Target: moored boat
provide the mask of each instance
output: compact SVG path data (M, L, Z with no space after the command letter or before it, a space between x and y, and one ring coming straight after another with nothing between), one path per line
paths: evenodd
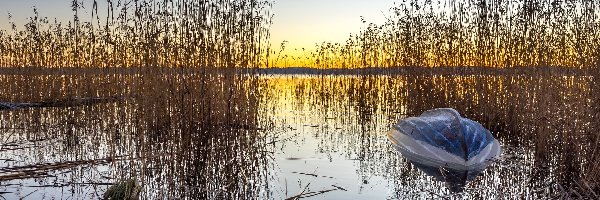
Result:
M490 132L477 122L460 116L456 110L449 108L440 108L427 111L417 117L411 117L401 120L398 124L393 126L392 130L388 133L388 137L402 155L406 157L410 160L417 161L422 164L430 166L443 166L451 169L460 170L466 170L479 169L486 166L493 160L501 155L501 145L493 136Z

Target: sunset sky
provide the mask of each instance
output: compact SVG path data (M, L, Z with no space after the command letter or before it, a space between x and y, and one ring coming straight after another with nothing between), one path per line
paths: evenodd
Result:
M275 15L273 24L271 28L271 42L276 49L281 42L285 40L289 42L286 49L290 50L304 48L311 49L316 43L327 42L344 42L348 37L350 33L355 33L359 31L363 25L359 16L363 16L368 22L381 23L385 20L385 16L390 14L389 9L393 4L393 0L277 0L272 8ZM50 19L57 18L61 21L67 21L72 18L73 14L70 8L71 0L0 0L0 26L4 29L8 29L8 13L11 13L15 22L22 28L23 23L29 17L33 16L33 6L37 7L41 16L49 17ZM87 0L88 7L91 1Z
M368 22L381 23L385 21L385 16L390 14L389 9L393 4L393 0L371 0L367 1L363 0L280 0L275 2L273 10L275 12L274 23L271 30L272 36L271 40L276 46L284 40L289 41L288 48L308 48L313 47L315 43L320 43L324 41L333 42L345 42L350 33L357 33L363 25L359 16L363 16Z

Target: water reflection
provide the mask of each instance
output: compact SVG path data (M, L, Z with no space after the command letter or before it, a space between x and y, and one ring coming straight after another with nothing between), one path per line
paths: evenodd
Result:
M170 198L281 199L295 196L334 199L455 197L460 198L552 198L559 194L562 188L576 188L576 181L586 179L588 170L595 164L593 116L594 93L591 78L574 76L358 76L266 76L256 77L221 75L179 75L118 74L114 75L61 76L51 75L28 76L0 75L0 100L12 102L38 102L50 99L66 99L74 97L125 97L122 101L74 107L9 110L0 112L1 159L0 194L9 199L26 196L32 198L100 198L110 184L130 178L138 180L142 187L141 197L152 199ZM463 186L452 175L443 178L457 184L449 188L435 177L425 176L429 171L449 175L448 171L417 169L422 166L401 156L389 142L385 133L400 119L437 107L454 107L464 116L480 122L492 132L505 147L503 158L476 176L474 172L468 174ZM36 177L19 177L20 169L29 169ZM464 188L462 193L453 193L458 188Z
M256 88L251 81L241 81L234 77L199 75L165 76L153 74L118 75L104 75L82 76L2 76L0 80L8 86L0 89L2 94L14 94L6 97L5 101L18 102L40 102L46 99L65 99L73 97L124 96L123 101L73 107L26 109L3 111L0 118L3 143L0 157L7 160L1 164L4 198L12 199L26 196L35 199L72 197L78 199L101 198L109 185L133 177L142 185L142 197L152 199L193 198L219 198L232 199L246 197L268 197L265 181L269 175L266 171L269 149L263 128L257 126L256 100L247 89ZM8 83L20 84L27 81L34 83L24 87L12 86ZM112 87L100 87L109 83Z
M499 158L501 154L501 147L499 143L489 131L476 122L462 117L456 110L449 108L436 108L425 112L419 116L402 119L398 124L394 125L387 135L394 147L399 152L415 166L427 175L435 177L436 180L445 182L452 193L462 192L467 182L472 180L490 164L495 160Z
M408 158L411 164L420 170L428 176L432 176L438 181L444 182L450 192L455 193L463 192L466 185L467 181L472 181L484 170L492 163L490 162L484 165L481 165L476 168L463 170L449 168L443 165L431 165L418 161L422 160Z
M287 76L266 78L269 88L262 91L270 96L269 101L259 104L281 123L302 131L289 131L289 136L300 135L300 139L281 151L281 163L287 163L285 157L304 157L308 159L283 171L298 171L301 166L305 172L327 175L336 174L345 176L339 172L324 169L330 166L341 172L344 167L357 175L346 188L350 193L363 194L364 188L378 191L374 198L428 198L453 195L443 184L424 176L422 171L417 170L398 154L388 141L385 134L399 119L417 115L432 108L447 107L455 108L466 117L476 120L491 130L505 147L505 157L466 185L465 190L461 195L474 198L527 197L537 198L552 197L579 180L588 178L582 167L573 170L573 166L595 166L592 161L594 141L592 92L589 87L593 84L589 77L565 76L394 76L332 77L328 76L300 77ZM324 195L323 198L336 198L344 193L339 191ZM335 163L354 161L342 167ZM323 184L315 187L325 190L327 185ZM296 192L302 191L302 187L297 187ZM328 160L330 164L322 163Z

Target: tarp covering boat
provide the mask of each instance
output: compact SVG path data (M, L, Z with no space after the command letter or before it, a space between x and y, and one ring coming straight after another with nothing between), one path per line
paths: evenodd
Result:
M491 163L489 162L483 162L486 163L482 165L478 165L478 168L466 169L455 169L449 168L443 165L432 165L421 163L419 159L415 159L415 157L406 157L410 162L414 166L425 174L425 175L434 177L436 181L445 182L448 189L452 192L462 192L464 189L468 181L472 181L476 177Z
M444 166L453 169L463 170L478 169L488 165L489 161L501 154L501 148L499 142L495 139L491 133L480 124L472 120L461 117L459 113L455 110L450 108L439 108L427 111L417 117L410 117L402 120L396 125L392 129L388 134L389 139L393 142L397 149L406 157L428 166Z

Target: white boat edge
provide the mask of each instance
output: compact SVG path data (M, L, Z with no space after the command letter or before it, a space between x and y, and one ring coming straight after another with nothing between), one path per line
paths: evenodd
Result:
M478 170L487 167L495 159L501 155L501 145L496 139L485 147L479 154L466 161L462 158L456 155L450 153L442 149L421 141L416 140L393 128L388 134L388 138L392 141L396 148L403 156L412 161L420 163L428 166L441 167L446 167L457 170Z

